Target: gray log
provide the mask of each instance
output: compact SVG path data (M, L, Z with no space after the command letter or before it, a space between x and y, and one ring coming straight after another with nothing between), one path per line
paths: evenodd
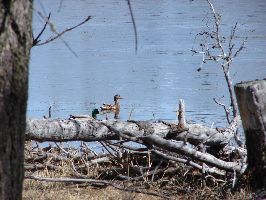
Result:
M254 190L266 188L266 79L258 81L253 81L241 83L235 85L235 91L242 120L244 131L245 129L246 142L248 157L248 168L251 173L251 185Z
M194 124L186 124L186 130L177 132L172 127L178 125L173 123L170 124L162 122L146 121L131 121L129 122L113 120L108 120L100 121L92 119L74 119L69 120L49 119L27 119L26 140L49 141L55 141L59 142L66 141L88 141L116 140L120 138L106 126L112 127L122 133L125 132L130 133L131 136L135 136L156 135L161 137L165 137L168 135L175 135L174 139L178 140L187 141L195 145L202 143L211 146L222 146L227 143L233 136L236 129L236 120L223 132L219 132L214 129L200 125Z

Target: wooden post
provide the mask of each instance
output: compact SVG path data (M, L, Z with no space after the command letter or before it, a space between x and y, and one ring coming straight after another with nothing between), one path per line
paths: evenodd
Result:
M246 138L246 144L248 156L248 169L250 173L250 182L251 186L254 191L262 190L266 190L266 79L262 80L259 80L247 82L239 83L235 85L235 91L239 109Z

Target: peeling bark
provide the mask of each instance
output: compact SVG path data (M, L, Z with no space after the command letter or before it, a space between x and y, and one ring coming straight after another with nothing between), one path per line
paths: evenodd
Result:
M28 119L27 121L26 140L49 141L55 141L59 142L68 141L77 141L77 140L90 142L91 141L115 140L119 139L119 136L115 133L109 130L105 125L111 126L121 133L126 132L132 136L137 136L156 135L164 138L170 136L174 139L183 141L187 141L193 145L197 145L203 143L209 146L224 146L234 136L234 132L236 129L236 118L229 127L222 132L220 132L214 129L197 124L187 124L185 129L177 129L177 124L160 121L126 121L107 120L101 121L90 119L72 119L68 120L52 119Z

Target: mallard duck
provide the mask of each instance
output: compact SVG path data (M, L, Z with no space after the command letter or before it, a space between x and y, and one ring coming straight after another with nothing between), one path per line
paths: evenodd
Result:
M101 114L100 113L98 109L94 109L92 112L91 116L89 115L70 115L69 119L85 119L85 120L89 119L93 120L91 119L96 119L97 118L97 114Z
M120 95L116 94L114 97L114 104L110 104L102 103L104 104L100 107L102 111L105 110L113 111L120 110L120 108L119 99L123 99Z

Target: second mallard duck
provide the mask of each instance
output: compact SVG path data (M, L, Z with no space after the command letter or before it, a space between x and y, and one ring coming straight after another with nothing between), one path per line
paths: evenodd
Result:
M100 107L102 111L104 110L115 111L120 110L119 98L120 99L124 99L119 95L118 94L114 96L114 104L110 104L102 103L104 104Z
M92 120L97 119L97 115L100 114L99 110L97 109L93 109L91 116L89 115L71 115L70 114L69 119L78 119L83 120L81 119L85 120L89 120L87 119Z

